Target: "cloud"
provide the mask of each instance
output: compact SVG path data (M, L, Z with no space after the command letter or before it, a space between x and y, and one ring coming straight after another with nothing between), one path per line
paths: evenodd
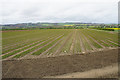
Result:
M1 0L2 6L2 15L0 15L0 18L2 18L2 22L1 23L5 24L14 23L31 22L39 22L43 21L47 22L60 22L71 21L88 22L105 23L117 23L118 15L117 16L118 10L117 12L118 4L118 0L83 0Z

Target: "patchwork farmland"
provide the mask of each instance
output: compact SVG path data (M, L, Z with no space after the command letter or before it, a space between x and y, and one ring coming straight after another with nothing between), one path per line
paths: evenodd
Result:
M40 30L33 30L15 31L7 31L2 33L2 54L0 54L3 60L9 60L16 59L14 60L26 59L43 58L48 57L52 57L65 55L80 54L87 54L92 52L103 51L105 50L117 48L119 45L118 38L118 34L115 32L103 31L91 29L44 29Z

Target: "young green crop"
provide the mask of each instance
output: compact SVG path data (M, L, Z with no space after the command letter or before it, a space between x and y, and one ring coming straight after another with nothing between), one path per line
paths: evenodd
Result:
M38 49L38 48L43 46L50 42L51 40L55 40L54 39L55 38L50 39L47 41L41 44L30 49L19 54L13 57L16 58L17 58L25 56L27 54L28 54L36 49Z
M61 37L57 39L48 45L44 47L38 51L32 54L33 55L39 55L46 50L53 45L59 40L63 37Z
M67 54L76 53L74 54L80 53L82 52L81 47L81 43L83 43L83 48L84 46L85 51L89 51L92 50L93 46L95 48L94 50L98 49L99 48L116 47L118 47L120 42L118 42L118 34L114 33L112 33L108 32L89 29L49 29L51 30L48 29L44 30L37 30L21 31L3 32L3 45L4 45L2 54L3 59L8 58L10 56L14 58L19 58L24 56L28 54L33 56L37 55L35 56L39 55L50 48L50 49L49 51L44 54L45 56L48 55L57 55L66 53ZM56 40L54 40L58 36L62 35L64 34L63 38L60 38ZM47 41L41 44L38 43L41 43L41 41L37 43L34 42L40 41L38 40L40 40ZM57 44L55 43L61 39L63 39ZM48 39L54 36L55 38L51 39ZM5 54L9 52L11 53L7 54ZM54 47L51 46L55 45ZM34 44L31 43L35 43L35 44ZM92 44L92 49L91 47ZM51 48L49 47L53 47ZM28 42L25 42L26 41Z

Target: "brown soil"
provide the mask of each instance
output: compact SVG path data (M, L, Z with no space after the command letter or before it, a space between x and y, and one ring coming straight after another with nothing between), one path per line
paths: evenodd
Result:
M108 78L109 75L111 78L118 78L118 64L114 64L110 66L109 66L99 69L93 69L88 71L82 72L69 73L61 75L53 76L47 76L43 78L106 78L104 77Z
M113 49L109 50L96 52L89 54L79 55L81 54L61 56L56 57L42 58L33 59L21 60L9 60L3 61L2 65L3 69L3 78L39 78L47 76L51 76L64 74L69 73L78 72L82 72L87 71L92 69L96 69L108 66L114 64L112 63L117 63L118 55L118 49Z

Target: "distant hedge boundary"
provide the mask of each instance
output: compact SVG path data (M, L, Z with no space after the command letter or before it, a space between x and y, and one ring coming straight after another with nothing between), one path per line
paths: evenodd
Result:
M93 28L96 29L101 30L112 31L116 31L114 29L110 29L104 28Z

